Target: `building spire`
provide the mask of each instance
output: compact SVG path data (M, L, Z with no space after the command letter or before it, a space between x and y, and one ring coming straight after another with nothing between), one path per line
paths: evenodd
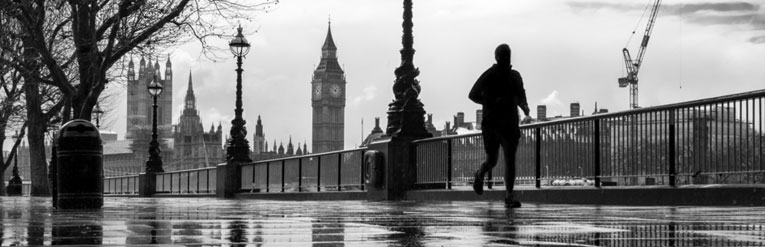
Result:
M328 29L324 44L323 43L322 50L337 50L337 48L334 43L331 31L331 22L328 22Z
M189 76L187 92L185 98L185 108L188 109L195 109L195 96L193 90L192 79L192 75L190 70L189 72Z
M258 119L256 125L256 131L255 136L262 137L264 137L262 121L261 122L261 117L262 116L258 115Z

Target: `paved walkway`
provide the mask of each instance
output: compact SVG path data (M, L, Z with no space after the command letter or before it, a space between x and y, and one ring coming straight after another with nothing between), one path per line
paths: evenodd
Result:
M48 245L52 244L93 245L141 245L154 243L181 245L337 246L547 246L551 245L580 246L765 246L765 207L635 207L525 204L521 209L507 210L500 203L486 202L416 202L310 201L221 200L210 198L107 198L103 210L95 211L51 210L49 198L18 198L0 197L1 245Z

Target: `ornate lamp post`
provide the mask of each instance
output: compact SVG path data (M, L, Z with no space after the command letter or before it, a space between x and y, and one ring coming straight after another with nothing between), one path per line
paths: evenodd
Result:
M403 34L402 41L403 47L400 51L401 57L401 65L394 71L396 78L393 88L394 98L393 102L389 104L388 117L388 125L386 131L386 135L393 137L401 137L424 138L433 136L425 129L424 122L425 111L422 104L418 98L421 88L418 80L414 78L419 75L419 70L413 64L413 58L414 54L412 29L413 25L412 18L412 0L404 0L404 11L403 16L404 20L402 24L403 30Z
M231 137L227 145L227 151L226 158L228 162L252 162L249 156L250 148L246 138L247 134L245 127L246 122L242 117L242 70L242 58L248 53L251 46L243 35L241 25L238 28L238 33L235 38L231 40L229 44L232 54L237 57L237 69L235 70L237 73L235 118L231 121L232 125L230 132Z
M152 139L150 143L149 150L149 157L146 163L146 173L152 173L163 172L162 163L159 144L157 140L157 109L158 107L157 102L157 98L161 93L163 89L162 85L158 81L158 79L155 75L151 83L147 87L149 93L153 98L153 108L152 131Z
M14 166L12 170L12 177L9 181L8 186L6 190L8 196L22 196L22 180L20 177L18 167L18 148L14 155ZM17 130L13 136L15 142L20 137Z
M97 103L93 111L93 113L95 116L97 128L100 128L100 118L103 116L104 112L101 108L99 104Z

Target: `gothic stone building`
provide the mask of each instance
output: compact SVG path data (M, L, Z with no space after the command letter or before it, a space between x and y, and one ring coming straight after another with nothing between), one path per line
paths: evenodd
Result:
M160 72L160 68L157 60L153 66L150 59L148 63L141 57L138 73L136 76L133 60L130 61L128 67L127 119L127 129L125 138L130 140L143 139L142 134L143 130L151 131L152 123L152 97L147 90L147 86L155 77L163 87L162 94L158 96L157 102L158 106L157 120L158 132L159 138L167 139L172 138L172 111L173 99L172 95L173 89L173 80L172 65L169 59L166 61L165 76L163 80Z
M294 156L307 155L308 153L307 145L304 143L302 149L299 142L297 145L297 151L292 143L291 137L285 149L282 143L277 147L275 139L273 142L273 148L269 150L268 143L265 138L261 116L258 116L255 133L253 135L253 146L252 144L253 152L250 154L251 160L256 161L274 159Z
M138 159L148 156L148 148L151 137L152 130L153 102L152 96L147 92L147 86L156 78L163 87L162 93L157 97L157 120L158 136L162 153L162 157L172 157L172 151L167 142L172 138L172 108L173 102L172 98L173 84L173 80L172 65L169 59L166 62L165 75L164 79L162 78L158 61L155 61L154 65L151 64L151 59L147 62L141 57L137 76L136 74L133 61L129 61L127 80L127 121L125 138L130 141L130 148L134 153Z
M345 91L346 87L346 82L344 72L338 62L336 54L337 48L333 40L330 26L322 48L322 55L321 60L313 75L312 83L312 120L313 124L312 129L312 152L317 153L339 150L344 149L344 111L346 99Z
M173 139L174 153L172 163L165 166L170 170L192 169L213 166L224 161L224 151L222 147L222 126L219 124L216 131L214 124L211 125L209 131L205 133L196 105L196 99L194 95L191 72L189 76L188 86L184 102L184 108L174 132Z

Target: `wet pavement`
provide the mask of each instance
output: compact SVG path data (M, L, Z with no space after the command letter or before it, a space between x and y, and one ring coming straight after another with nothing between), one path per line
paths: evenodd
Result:
M221 200L212 198L146 198L106 197L103 210L52 210L48 198L0 197L0 217L2 221L0 232L0 245L144 245L153 244L176 245L251 246L765 246L765 207L645 207L527 204L518 209L505 209L500 202L398 202Z

